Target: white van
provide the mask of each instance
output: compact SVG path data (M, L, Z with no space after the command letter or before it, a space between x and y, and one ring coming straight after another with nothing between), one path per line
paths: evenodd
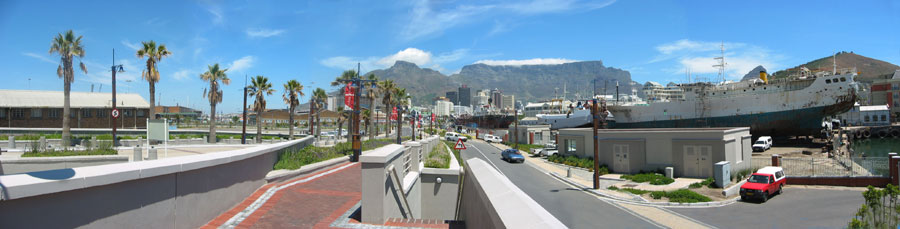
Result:
M458 140L460 135L458 133L454 132L446 132L444 138L445 136L445 140L449 141L453 141L454 142Z
M769 136L761 136L761 137L757 139L757 141L753 143L752 147L754 152L762 152L767 150L771 148L773 143L772 138Z

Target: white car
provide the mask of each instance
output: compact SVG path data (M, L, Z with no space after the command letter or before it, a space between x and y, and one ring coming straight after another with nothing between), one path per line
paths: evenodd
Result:
M446 132L444 136L445 138L445 140L455 142L460 139L460 134L459 134L455 132Z
M501 143L504 141L498 136L488 135L485 137L485 141L491 143Z
M767 150L771 148L773 142L771 137L767 136L761 136L752 146L752 148L754 152L762 152Z
M557 154L558 154L557 144L549 143L544 145L544 148L540 149L539 150L538 154L542 156L551 156Z

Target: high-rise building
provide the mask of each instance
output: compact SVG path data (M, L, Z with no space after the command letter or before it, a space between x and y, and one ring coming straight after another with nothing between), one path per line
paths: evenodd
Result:
M454 103L452 104L457 104L459 103L458 96L458 92L456 91L448 91L450 92L446 92L446 98L448 98L450 102Z
M462 85L458 90L458 105L463 106L471 106L471 97L472 99L471 90L466 85Z
M476 107L481 107L487 105L488 105L488 101L489 95L488 97L488 92L484 90L477 90L475 94L476 95L472 97L472 101L471 101L475 108Z
M491 106L497 108L502 108L502 94L500 90L496 88L492 90L491 90L490 94L491 104L492 102Z
M436 100L435 105L434 112L436 116L448 116L450 115L452 111L453 105L451 102L442 100Z
M515 99L514 95L502 95L500 106L501 109L514 109L515 107Z

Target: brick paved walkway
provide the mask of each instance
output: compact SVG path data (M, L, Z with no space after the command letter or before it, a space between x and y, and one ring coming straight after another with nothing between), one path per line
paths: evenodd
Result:
M202 228L216 228L224 225L236 215L247 209L273 188L285 188L276 191L260 206L236 226L236 228L327 228L340 218L345 217L342 221L348 223L340 224L350 227L371 227L386 226L448 228L448 224L441 222L401 222L393 220L383 225L373 225L359 224L359 214L358 207L361 197L361 166L357 163L346 163L302 177L278 183L268 184L258 190L240 204L208 223ZM289 187L283 187L295 182L299 182Z

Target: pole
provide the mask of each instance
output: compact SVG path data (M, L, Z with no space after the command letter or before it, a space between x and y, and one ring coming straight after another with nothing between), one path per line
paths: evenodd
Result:
M397 139L396 144L401 144L402 142L402 137L401 139L402 133L402 114L401 107L399 106L397 106Z
M517 113L514 108L513 111L513 115L515 123L515 143L514 148L518 150L519 138L518 138L520 133L518 131L518 118Z
M598 135L598 116L597 112L598 106L598 99L592 99L591 111L593 122L593 150L594 154L593 159L594 164L593 175L593 189L599 189L599 158Z
M360 77L359 73L360 69L360 63L358 63L357 75L354 83L356 85L356 89L354 92L354 99L352 111L352 121L351 130L352 146L353 154L350 161L353 162L357 162L361 154L361 136L359 132L360 106L360 91L362 87L362 82L360 81Z
M113 66L111 67L112 73L112 109L115 110L117 109L116 102L116 77L117 69L115 63L115 52L113 48ZM116 146L117 132L117 117L113 116L112 119L112 138L114 148Z
M247 113L247 99L248 89L245 84L243 95L243 99L242 116L243 114L242 121L242 129L241 144L246 144L246 134L247 118L248 120Z

